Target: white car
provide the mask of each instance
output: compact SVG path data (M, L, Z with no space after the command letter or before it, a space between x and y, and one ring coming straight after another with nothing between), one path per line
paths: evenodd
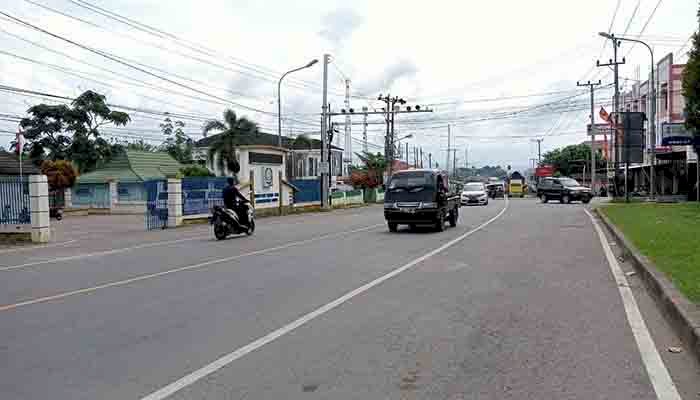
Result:
M488 197L485 185L479 182L470 182L465 185L461 194L461 205L470 205L474 204L481 205L488 205Z

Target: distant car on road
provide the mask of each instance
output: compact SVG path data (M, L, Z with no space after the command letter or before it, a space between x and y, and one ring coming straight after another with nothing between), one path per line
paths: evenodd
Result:
M461 205L470 205L474 204L479 205L488 205L488 197L485 185L480 182L470 182L465 185L461 193Z
M593 196L590 188L581 185L575 180L571 178L563 177L556 178L548 177L541 180L537 189L537 193L542 202L546 203L550 200L556 199L563 203L569 203L572 201L580 201L588 204Z
M486 188L488 195L493 199L497 198L498 197L505 197L505 191L504 184L499 182L500 183L492 183L487 185Z

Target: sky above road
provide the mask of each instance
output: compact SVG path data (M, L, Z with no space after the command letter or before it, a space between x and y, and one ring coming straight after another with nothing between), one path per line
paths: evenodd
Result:
M431 108L432 113L397 116L397 136L414 135L407 141L444 164L450 127L460 166L464 164L466 147L470 165L498 164L524 168L536 154L535 138L543 138L542 151L584 141L589 99L585 88L577 88L575 82L602 79L605 89L599 93L597 107L610 103L612 75L608 69L595 67L595 60L612 58L611 48L596 32L605 31L641 38L653 45L657 60L671 51L681 63L689 45L688 39L697 27L697 3L690 0L592 0L390 2L362 1L240 1L10 0L1 10L13 17L93 50L88 50L0 16L0 85L73 98L88 88L105 94L110 103L137 109L129 126L104 132L127 141L142 137L156 144L160 137L158 112L178 113L186 124L186 131L199 138L203 119L219 117L226 106L259 123L264 131L276 133L277 80L284 72L330 53L329 86L331 108L344 108L345 79L351 80L351 108L381 109L378 94L398 95L410 104ZM286 77L282 88L284 133L318 135L320 122L322 67L321 63ZM7 146L17 128L16 120L31 105L51 99L0 91L0 146ZM621 53L627 61L619 70L625 88L648 73L649 56L646 48L624 44ZM368 136L371 151L382 151L384 126L380 117L369 117ZM353 151L361 151L362 125L352 125ZM363 122L358 115L352 122Z

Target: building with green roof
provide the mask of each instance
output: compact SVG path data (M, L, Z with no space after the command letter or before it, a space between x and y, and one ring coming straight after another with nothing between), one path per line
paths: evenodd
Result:
M112 208L113 203L126 207L137 206L139 209L145 205L146 195L143 183L150 180L162 180L175 177L183 166L168 154L163 152L149 152L126 150L103 166L94 171L79 176L71 197L72 207L105 208Z

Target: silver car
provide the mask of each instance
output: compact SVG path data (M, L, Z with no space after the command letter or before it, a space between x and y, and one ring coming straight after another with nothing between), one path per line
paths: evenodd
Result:
M461 194L461 205L488 205L488 197L486 189L484 184L479 182L472 182L465 185Z

